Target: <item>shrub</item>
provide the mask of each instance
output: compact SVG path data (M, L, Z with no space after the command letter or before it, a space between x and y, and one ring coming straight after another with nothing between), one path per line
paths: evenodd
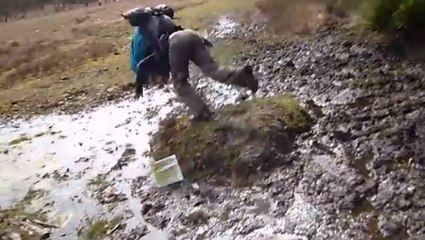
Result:
M414 33L421 32L425 24L425 0L365 0L365 16L367 22L372 29L383 32L396 33L402 32L407 33Z

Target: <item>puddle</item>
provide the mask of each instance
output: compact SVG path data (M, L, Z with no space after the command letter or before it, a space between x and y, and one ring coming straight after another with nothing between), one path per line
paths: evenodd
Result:
M208 78L200 78L196 85L197 89L201 89L201 95L207 97L209 105L215 108L219 108L225 105L230 104L237 102L244 90L243 89L239 89L233 86L220 83ZM251 94L244 100L252 99Z
M65 235L67 239L75 238L83 218L97 218L103 215L110 219L116 216L131 212L132 216L126 221L128 231L143 223L140 200L132 197L130 186L134 178L150 175L149 158L144 155L149 149L150 134L157 128L159 120L180 104L172 99L176 97L173 91L160 90L147 90L144 97L137 102L125 100L117 104L98 107L90 112L73 115L50 115L25 121L20 120L4 123L0 128L0 208L9 208L22 199L30 189L41 189L45 194L39 199L34 199L28 209L46 209L50 220L58 222L62 227L53 233L53 239L58 239ZM113 210L107 205L100 205L90 184L98 176L106 176L102 180L107 187L114 187L114 193L125 194L126 201L112 202ZM236 99L236 92L223 87L220 83L209 82L210 86L216 93L210 100L216 104L231 103ZM146 239L158 239L161 232L153 229Z
M106 212L88 192L87 183L99 174L108 174L106 181L114 179L114 183L123 194L128 198L127 207L134 213L140 213L138 202L131 198L130 184L132 179L149 173L149 159L143 156L144 152L149 149L149 133L156 129L159 119L171 111L178 103L169 101L173 94L160 90L146 92L146 96L139 103L127 100L115 105L102 106L89 113L74 115L51 115L39 118L35 118L27 122L21 121L7 124L0 129L0 145L7 150L7 154L3 154L0 163L0 208L7 208L11 206L25 195L29 189L40 189L46 192L42 198L31 204L30 208L43 208L47 203L51 203L48 207L51 220L65 216L66 222L52 237L58 237L63 234L68 234L76 230L82 217L93 217ZM135 160L129 162L119 170L111 171L124 152L131 146L135 151ZM160 107L157 115L149 121L143 117L149 108ZM136 214L128 223L128 227L135 227L141 220L141 216ZM46 134L53 131L61 134ZM112 212L108 214L112 216L118 213Z

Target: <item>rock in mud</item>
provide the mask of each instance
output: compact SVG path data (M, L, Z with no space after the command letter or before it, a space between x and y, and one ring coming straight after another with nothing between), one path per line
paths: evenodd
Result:
M134 161L135 159L136 150L130 146L127 146L127 147L120 157L117 162L112 168L112 170L118 170L123 168L123 167L128 165L128 163Z
M189 224L193 224L197 225L199 224L206 223L208 220L208 215L205 210L201 209L193 209L186 217L187 223Z
M154 136L150 143L152 156L157 160L175 154L186 178L196 179L203 174L212 173L221 173L231 175L233 179L233 184L240 185L244 183L252 173L258 170L264 170L289 161L283 156L292 150L295 137L309 129L314 121L308 114L297 102L294 98L286 95L281 95L273 97L246 101L237 105L228 105L217 111L213 120L206 122L192 122L187 118L170 118L163 121L160 125L159 131Z
M141 226L131 230L129 234L128 234L124 237L123 237L119 239L135 240L139 240L143 237L150 233L150 232L146 225L143 225Z
M118 202L125 201L127 200L127 197L122 193L117 193L115 189L111 187L106 189L105 190L102 194L100 201L102 204L106 204Z

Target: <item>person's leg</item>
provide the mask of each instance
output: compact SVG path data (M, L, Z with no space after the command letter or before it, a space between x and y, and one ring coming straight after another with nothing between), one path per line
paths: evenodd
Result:
M169 82L170 74L169 58L167 57L155 60L155 64L153 69L152 80L152 84L155 85L159 86L161 88Z
M139 68L137 71L136 75L135 88L135 95L134 97L136 100L143 96L143 87L147 86L151 77L151 73L148 71L143 71Z
M170 36L169 59L170 63L171 73L175 90L180 100L186 105L187 105L190 111L194 116L194 120L201 120L208 119L211 114L207 106L203 101L196 93L192 86L188 83L189 73L189 63L191 52L191 48L190 43L186 37L184 32L180 31L175 33Z
M221 66L214 60L210 53L208 49L203 42L203 39L197 34L193 36L194 40L193 47L194 51L191 60L202 70L204 74L221 83L236 85L242 87L249 88L254 94L258 89L258 83L253 74L252 69L249 65L239 69L232 69L227 67Z

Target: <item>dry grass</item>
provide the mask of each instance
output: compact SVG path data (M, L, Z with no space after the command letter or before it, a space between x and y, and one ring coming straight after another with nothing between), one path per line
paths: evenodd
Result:
M349 16L356 7L359 1L351 0L300 0L296 1L286 0L259 0L256 5L259 10L265 15L266 15L270 23L270 29L276 33L285 34L307 34L321 27L333 18L345 18Z
M119 14L122 10L135 5L134 1L130 6L130 1L126 1L119 4L113 3L105 7L92 7L76 9L68 12L58 13L52 14L47 16L0 24L1 33L0 42L0 87L3 89L7 89L27 80L31 78L39 78L57 73L62 72L84 63L86 60L105 56L113 52L117 51L117 42L118 38L115 36L106 35L105 32L112 33L122 32L127 30L125 24L120 24L119 18Z
M73 47L62 48L60 42L51 42L47 44L31 45L22 47L13 51L10 55L4 55L0 60L3 63L1 71L4 73L1 76L0 88L7 89L19 84L21 80L28 81L29 77L37 78L66 71L79 65L88 59L93 59L105 56L115 50L115 44L109 41L95 41L91 40L77 45ZM6 56L15 56L11 58Z
M129 68L127 62L127 55L121 54L119 55L112 55L92 61L88 61L84 64L76 67L70 71L66 71L56 75L46 76L42 78L30 78L9 89L0 91L0 112L4 114L16 113L23 114L43 114L52 110L59 109L72 112L84 109L87 105L96 104L110 100L112 100L111 97L118 97L122 95L122 90L127 89L132 80L132 73Z

